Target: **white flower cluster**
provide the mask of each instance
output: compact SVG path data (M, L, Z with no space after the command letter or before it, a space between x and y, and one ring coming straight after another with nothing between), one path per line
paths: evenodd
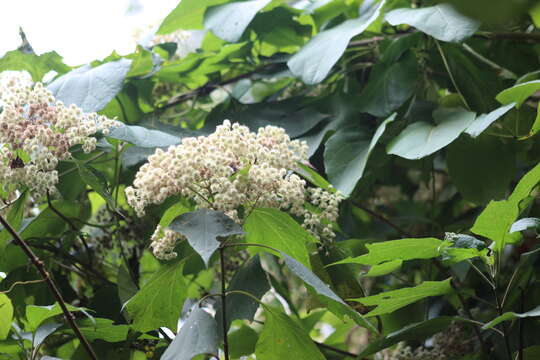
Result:
M20 185L27 186L38 196L48 191L54 192L54 187L58 180L58 175L55 169L59 161L70 157L69 147L80 144L85 152L89 152L96 148L96 139L92 135L99 131L107 132L116 122L94 113L84 113L75 105L67 106L55 99L51 92L40 83L34 85L28 73L24 72L1 72L0 77L0 102L2 109L0 113L0 185L4 186L4 191L11 185L16 187Z
M175 246L178 241L185 239L185 237L179 233L175 231L165 228L165 230L162 226L158 225L155 230L151 238L151 244L150 246L157 258L164 260L170 260L176 258L177 254L174 250Z
M196 51L199 46L197 39L195 39L191 31L182 30L178 30L169 34L159 35L155 35L151 41L149 45L153 46L165 43L176 43L177 45L175 57L179 59L183 58L189 54Z
M224 212L239 223L256 207L269 207L283 210L304 219L304 227L314 235L320 238L330 239L335 236L330 223L336 220L339 202L342 197L338 192L334 194L321 189L306 189L306 182L293 172L297 170L298 162L307 162L307 146L305 142L290 139L283 128L268 126L259 129L257 133L250 132L249 128L225 120L212 135L183 139L180 145L170 147L167 151L157 150L140 169L136 175L133 187L126 188L126 195L129 203L141 217L147 205L160 203L170 196L178 194L194 200L198 208L209 208ZM174 246L171 236L157 236L161 231L156 231L152 245L157 258L169 258ZM305 206L307 201L316 207L317 211L312 211ZM166 242L166 246L157 245L161 241Z

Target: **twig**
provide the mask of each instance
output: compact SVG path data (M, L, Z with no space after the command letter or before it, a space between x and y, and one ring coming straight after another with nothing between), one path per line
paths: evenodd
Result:
M357 359L358 355L359 354L354 354L350 352L331 346L326 344L315 341L313 341L317 346L324 349L329 350L336 353Z
M385 223L396 230L397 231L401 234L407 237L412 237L412 235L394 223L384 216L370 209L356 201L352 200L350 200L352 204L353 205L361 209L366 212L373 217Z
M442 59L445 67L447 71L452 83L461 99L468 109L469 110L471 110L471 108L464 96L460 90L454 77L451 70L445 55L441 46L437 40L434 40Z
M21 281L17 281L12 284L11 285L6 291L0 291L0 294L6 294L10 292L18 285L23 285L39 283L46 281L43 279L36 279L38 280Z
M98 359L90 344L81 332L74 320L75 318L68 308L51 276L45 268L44 263L34 254L32 250L27 244L5 219L0 214L0 222L9 233L11 234L14 239L16 244L20 246L23 251L33 264L49 287L61 308L65 318L87 352L91 359L96 360Z

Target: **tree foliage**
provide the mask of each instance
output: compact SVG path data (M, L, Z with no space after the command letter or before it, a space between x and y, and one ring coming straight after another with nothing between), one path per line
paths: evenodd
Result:
M0 71L28 71L33 82L44 82L57 100L119 121L114 128L96 133L95 149L86 154L78 144L70 148L71 157L59 160L57 193L35 194L27 187L0 183L0 276L0 359L331 359L537 359L540 353L539 321L540 145L540 52L540 4L535 1L449 1L362 0L298 1L264 0L182 0L160 25L152 42L141 43L131 55L114 54L79 67L68 67L56 51L39 55L22 47L0 57ZM304 207L334 238L318 237L297 213L274 207L243 206L233 214L199 204L215 200L197 193L199 203L180 191L136 214L125 192L148 160L189 138L210 135L226 118L255 132L269 125L284 128L289 137L306 143L309 162L298 164L295 173L325 200L343 195L337 219L322 217L323 200ZM176 242L175 259L157 260L148 245L158 235ZM2 166L10 170L29 166L31 156L18 149ZM229 181L246 178L252 169L235 170Z

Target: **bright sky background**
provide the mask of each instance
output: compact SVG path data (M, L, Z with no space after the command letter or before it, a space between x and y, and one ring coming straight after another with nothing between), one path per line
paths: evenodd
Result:
M34 51L38 54L54 50L64 57L64 62L71 66L79 65L108 56L114 49L121 54L131 53L137 44L134 35L138 29L145 30L160 24L164 18L181 0L22 0L0 0L0 57L7 51L16 49L21 43L18 30L21 25Z

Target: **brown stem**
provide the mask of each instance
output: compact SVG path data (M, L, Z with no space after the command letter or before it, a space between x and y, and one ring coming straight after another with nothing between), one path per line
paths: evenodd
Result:
M67 306L51 276L45 268L44 263L34 254L32 250L27 244L5 219L0 214L0 222L4 227L12 236L17 244L31 261L47 284L57 301L63 312L64 316L72 329L92 360L96 360L98 359L91 346L78 327L75 322L73 314L68 310Z
M412 237L412 235L394 223L384 216L370 209L356 201L352 200L351 199L351 203L355 206L363 210L373 217L385 223L396 230L397 231L404 236L408 237Z
M329 350L336 353L357 359L358 355L349 352L332 346L314 341L315 344L319 347L323 349Z

